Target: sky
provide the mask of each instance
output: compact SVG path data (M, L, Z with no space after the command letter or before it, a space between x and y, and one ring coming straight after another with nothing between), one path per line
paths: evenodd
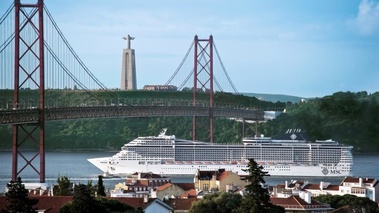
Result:
M359 92L364 91L371 93L379 91L379 0L258 0L164 0L156 1L138 0L134 1L124 0L101 1L97 0L44 0L45 5L72 47L92 73L108 88L120 88L122 52L127 43L121 38L129 34L136 38L132 42L132 48L136 50L137 86L141 90L145 84L164 84L172 76L190 47L195 35L205 39L212 35L221 58L229 76L239 92L246 93L283 94L308 98L313 97L321 97L341 91ZM0 15L14 2L9 0L0 0ZM21 0L22 3L34 3L38 0Z

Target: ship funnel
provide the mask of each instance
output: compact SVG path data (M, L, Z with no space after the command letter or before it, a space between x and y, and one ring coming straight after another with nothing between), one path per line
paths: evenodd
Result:
M162 128L164 129L160 132L159 136L162 136L166 135L167 128Z

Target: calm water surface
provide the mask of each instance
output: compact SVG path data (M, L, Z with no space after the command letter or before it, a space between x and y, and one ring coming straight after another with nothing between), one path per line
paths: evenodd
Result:
M97 183L98 175L103 173L101 171L87 161L88 158L112 156L116 152L46 152L45 159L46 157L46 184L56 184L58 176L66 176L70 178L71 182L80 183L87 183L88 180L91 180L93 184ZM354 176L369 177L379 179L379 155L355 155L353 170ZM4 192L6 184L11 178L11 168L12 156L11 152L0 152L0 192ZM297 179L305 179L313 183L316 183L322 180L337 184L341 182L343 178L329 178L305 177L266 177L266 182L271 185L282 183L286 180ZM39 182L39 177L35 171L29 166L21 172L20 177L22 177L23 182ZM123 182L123 178L114 178L110 179L104 179L105 188L113 188L116 183ZM172 182L193 182L193 176L177 176L172 178ZM25 165L25 161L19 156L20 165L19 168ZM39 155L33 163L38 168L39 166ZM27 152L23 155L27 155L29 160L35 153Z

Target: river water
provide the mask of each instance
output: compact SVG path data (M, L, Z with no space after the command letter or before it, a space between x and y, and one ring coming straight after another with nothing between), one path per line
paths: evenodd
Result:
M93 184L97 184L98 175L103 173L86 160L89 158L112 156L116 152L46 152L46 168L45 177L47 185L56 184L58 176L65 176L69 177L72 183L86 183L91 180ZM379 155L354 155L353 175L356 177L367 177L379 179ZM6 184L11 178L11 172L12 152L0 152L0 193L4 192ZM301 179L305 179L312 183L317 183L321 181L326 181L335 184L339 184L343 179L343 177L325 179L320 177L266 177L265 180L269 185L284 184L284 180ZM28 165L19 175L22 179L23 182L39 182L39 177L35 171ZM106 188L112 189L116 183L123 182L123 178L112 178L108 179L104 179L104 184ZM193 182L193 176L171 176L172 182ZM19 156L19 169L25 165L25 161ZM39 155L32 164L37 168L39 168ZM23 153L29 159L36 153L29 152Z

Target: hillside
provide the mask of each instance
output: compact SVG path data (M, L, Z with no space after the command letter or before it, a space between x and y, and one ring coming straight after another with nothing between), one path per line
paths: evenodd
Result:
M284 132L288 129L299 129L306 130L309 136L314 139L333 139L342 143L352 145L356 152L379 152L379 92L370 95L366 92L350 93L352 92L338 92L331 95L310 100L306 102L287 105L286 112L288 113L283 113L276 119L261 125L259 132L268 135L276 135Z
M288 129L301 129L307 132L312 139L333 139L342 143L354 146L354 151L364 153L375 152L379 153L379 92L372 94L365 92L352 93L348 92L340 92L321 98L310 99L306 102L288 102L290 99L285 99L286 103L261 101L253 97L223 93L215 93L216 102L231 103L243 107L252 107L267 110L285 108L287 113L282 113L279 117L271 121L260 123L258 127L258 134L263 134L267 136L272 136L284 133ZM81 120L54 121L46 123L46 148L50 150L73 150L90 149L113 150L118 149L125 143L139 136L146 135L156 135L164 128L168 128L168 133L184 139L192 139L192 117L156 117L154 118L124 118L102 119L98 118ZM214 118L214 142L237 143L242 140L242 123L226 118ZM159 93L155 92L125 92L119 91L119 97L143 98L150 101L153 97L170 98L174 97L180 99L187 97L188 99L192 98L188 93L170 92ZM0 126L0 149L10 149L12 144L12 126ZM199 118L197 140L209 141L209 136L205 130L209 127L209 118ZM246 127L245 136L257 134L254 127ZM87 94L80 94L76 90L75 94L81 102ZM0 100L9 98L0 92ZM65 92L66 96L75 95L71 92ZM28 143L23 143L23 147L30 148Z

